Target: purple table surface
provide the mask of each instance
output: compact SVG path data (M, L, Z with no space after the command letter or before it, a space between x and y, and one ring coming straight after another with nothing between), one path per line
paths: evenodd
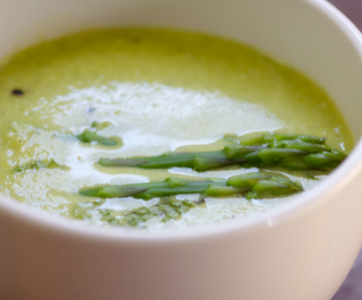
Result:
M362 250L361 252L348 276L338 291L332 299L333 300L362 300ZM362 0L328 0L335 6L340 10L362 31Z

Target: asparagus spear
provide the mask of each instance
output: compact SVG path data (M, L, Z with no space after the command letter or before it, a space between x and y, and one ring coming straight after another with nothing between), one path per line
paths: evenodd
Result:
M168 197L181 194L203 194L214 197L224 197L234 195L243 195L249 199L254 198L259 199L283 196L294 194L303 191L302 186L297 182L292 181L287 177L280 174L268 172L257 172L234 176L225 181L200 180L196 181L170 177L161 182L155 182L114 186L107 186L95 188L86 188L79 191L79 194L90 197L108 198L121 197L133 197L139 199L147 200L159 197Z
M222 150L209 152L187 153L169 153L153 157L144 157L121 159L113 159L101 158L98 163L103 166L134 167L148 169L154 169L176 167L188 167L200 172L232 165L240 165L246 167L258 167L262 168L279 167L292 170L310 170L331 171L341 163L347 156L343 153L324 145L326 138L317 137L306 135L273 135L269 134L250 140L244 141L237 145L228 145Z
M187 188L194 193L203 190L206 197L224 197L236 195L243 195L248 199L257 199L278 197L290 195L299 192L303 190L299 182L294 182L284 175L268 172L259 172L233 176L226 181L194 181L171 177L161 182L146 183L113 187L121 192L118 196L113 193L107 194L102 188L81 191L81 194L89 196L106 197L114 197L125 196L125 191L129 192L128 196L131 196L136 189L140 189L139 198L146 200L150 197L144 195L143 190L149 188L151 194L158 195L169 195L166 197L161 197L159 203L150 207L142 206L132 210L124 212L119 212L107 209L103 210L98 209L102 215L102 220L114 225L141 227L146 222L152 218L156 217L160 218L162 222L180 218L182 214L197 206L201 205L204 201L193 202L178 200L171 195L170 188L175 192L185 192L183 188ZM87 209L94 209L105 201L99 199L95 202L92 202L83 207L77 206L74 210L74 216L82 219L90 217Z
M195 181L178 178L170 177L161 182L155 182L103 187L92 189L85 189L79 192L85 196L105 198L110 197L125 197L132 196L136 198L147 200L156 197L160 197L159 203L150 207L143 206L127 212L118 212L107 209L101 211L102 216L102 220L114 225L138 227L152 218L156 217L161 218L162 222L180 218L182 214L201 204L202 202L193 202L177 200L173 195L189 193L202 193L199 198L204 200L204 197L225 197L237 195L243 195L248 199L258 199L278 197L290 195L303 191L303 189L299 182L292 181L286 176L277 173L267 172L257 172L234 176L225 181L205 180ZM86 208L77 207L74 212L78 218L90 217ZM90 206L91 209L105 201L98 198L98 202Z
M124 159L113 159L101 158L98 162L101 166L136 167L146 169L163 169L173 167L186 167L194 169L201 172L206 170L218 168L244 162L244 160L239 158L229 159L224 151L220 149L220 151L205 152L199 153L167 153L159 156Z
M262 145L279 142L282 141L289 141L298 140L301 142L303 142L315 144L322 144L326 141L326 137L319 137L308 135L299 135L279 134L266 134L259 137L246 140L240 141L240 144L245 145Z
M303 188L299 182L290 180L287 176L278 173L268 172L253 172L234 176L228 179L226 183L228 187L232 187L236 193L233 194L242 194L248 199L259 199L272 198L290 195L303 191ZM205 194L209 196L215 196L215 194L210 194L210 191L207 190ZM219 186L219 191L224 187ZM227 191L230 193L232 191ZM224 194L223 196L228 196Z
M84 143L92 143L90 142L95 141L98 143L102 145L108 146L112 146L116 145L116 141L99 135L94 131L91 131L87 129L85 130L84 130L82 134L76 135L77 139Z

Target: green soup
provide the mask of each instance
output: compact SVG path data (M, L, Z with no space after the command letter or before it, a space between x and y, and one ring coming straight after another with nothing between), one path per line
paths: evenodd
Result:
M96 163L101 157L112 158L159 155L169 151L207 151L221 149L226 143L225 135L243 136L274 131L293 134L309 134L328 137L328 145L347 153L353 148L353 138L343 117L326 93L303 75L286 65L242 44L207 35L173 30L127 28L118 30L90 31L39 44L9 58L0 66L0 129L0 191L35 208L40 208L59 215L83 219L94 223L119 224L126 212L141 206L152 208L160 199L146 201L129 198L102 199L88 198L78 194L78 190L86 186L127 184L162 180L170 176L186 178L228 177L250 171L239 167L234 167L200 173L187 168L174 168L162 170L147 170L132 168L105 168ZM169 227L186 227L254 216L292 198L288 197L269 200L248 200L238 197L217 198L207 197L205 202L166 222L155 216L137 225L154 229ZM94 142L86 145L74 137L93 126L95 121L98 133L105 137L116 137L119 141L116 146L106 147ZM300 177L296 174L287 174L290 178L299 180L306 190L318 183L317 178ZM20 166L28 166L35 161L57 162L45 167L15 169ZM177 199L197 200L199 195L180 195Z

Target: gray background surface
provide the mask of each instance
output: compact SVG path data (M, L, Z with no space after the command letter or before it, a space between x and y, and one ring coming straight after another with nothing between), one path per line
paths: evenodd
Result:
M336 294L331 300L362 300L362 252L361 252L350 273L341 287ZM362 0L328 0L343 12L348 18L354 22L357 27L362 31Z

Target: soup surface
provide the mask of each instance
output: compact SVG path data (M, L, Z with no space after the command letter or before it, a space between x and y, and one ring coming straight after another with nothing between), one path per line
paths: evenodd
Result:
M353 138L339 111L323 90L304 76L286 65L242 44L202 34L159 29L126 29L86 32L39 44L4 60L0 68L0 139L0 191L38 209L43 209L59 215L77 218L100 224L121 224L126 213L140 206L151 207L158 203L158 198L147 201L128 198L99 199L82 196L78 192L82 187L109 184L114 185L164 180L169 176L187 178L224 178L257 170L234 167L199 173L187 168L173 168L162 170L149 170L126 167L103 167L96 163L101 158L120 158L158 155L171 151L208 151L222 149L228 142L227 136L247 136L273 132L326 136L328 145L346 153L352 149ZM170 227L187 227L217 222L227 219L240 219L262 213L283 202L288 201L294 196L263 200L248 200L238 197L215 198L207 197L203 203L166 222L159 217L148 218L136 225L153 230ZM118 144L108 147L95 142L83 143L75 136L92 127L102 136L117 138ZM291 172L288 177L301 183L304 189L312 188L321 176L312 178ZM52 166L25 168L36 161L57 162ZM190 202L197 201L200 195L178 195L178 199L186 199Z

